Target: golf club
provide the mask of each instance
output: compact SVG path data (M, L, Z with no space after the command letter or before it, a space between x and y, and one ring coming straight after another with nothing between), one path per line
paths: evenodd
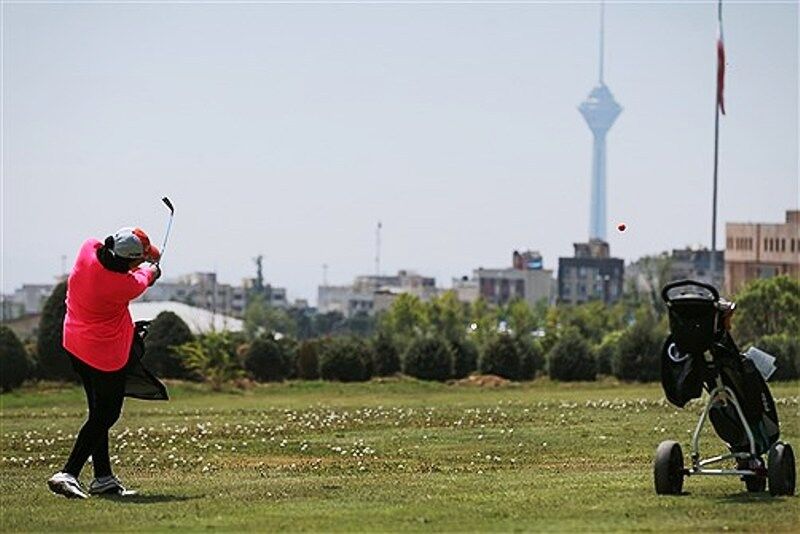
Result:
M162 198L162 202L167 206L170 211L170 215L167 228L161 250L161 255L159 261L155 264L159 266L162 259L163 259L166 248L167 242L170 232L174 216L174 207L172 203L167 196Z

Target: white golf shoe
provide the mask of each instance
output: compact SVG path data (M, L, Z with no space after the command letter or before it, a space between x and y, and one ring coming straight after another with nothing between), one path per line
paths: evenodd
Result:
M96 495L102 494L109 495L122 495L126 496L135 494L135 491L126 490L119 479L115 476L111 475L112 476L99 477L92 480L89 487L89 493Z
M47 481L49 489L54 493L70 498L88 499L89 495L85 493L79 481L71 474L63 472L59 472L55 474Z

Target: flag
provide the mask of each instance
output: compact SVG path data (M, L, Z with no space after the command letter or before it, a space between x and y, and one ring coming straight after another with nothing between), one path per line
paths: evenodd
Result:
M721 0L719 1L718 18L717 61L717 104L722 114L725 115L724 94L725 62L725 55L723 34L722 27L722 21Z

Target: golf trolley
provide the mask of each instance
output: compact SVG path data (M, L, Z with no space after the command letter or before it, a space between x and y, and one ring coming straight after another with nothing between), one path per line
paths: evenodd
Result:
M794 495L796 478L794 454L791 445L779 441L779 424L773 398L758 366L765 368L772 364L740 353L730 334L730 320L736 304L722 299L714 286L691 280L681 280L665 285L661 294L669 313L670 334L664 344L661 356L661 380L667 400L681 408L690 400L700 397L704 388L708 393L708 399L693 434L691 444L691 466L685 468L681 444L672 440L664 441L657 447L654 463L655 491L659 494L681 494L684 477L704 475L709 476L737 476L744 480L748 492L763 492L768 484L771 495ZM729 453L701 459L699 442L702 429L709 419L718 436L728 445ZM710 466L735 459L736 468L714 468ZM762 457L767 454L766 465Z

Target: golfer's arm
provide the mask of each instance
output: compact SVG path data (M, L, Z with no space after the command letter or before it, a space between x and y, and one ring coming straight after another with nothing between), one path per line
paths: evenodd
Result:
M151 269L139 268L127 274L126 281L122 296L128 301L135 299L143 293L150 285L155 274Z

